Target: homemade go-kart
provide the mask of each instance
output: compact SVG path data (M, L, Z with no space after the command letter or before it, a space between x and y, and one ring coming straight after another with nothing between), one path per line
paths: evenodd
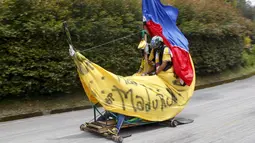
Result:
M182 124L188 124L194 121L190 119L180 118L176 117L185 107L193 94L195 86L195 72L192 59L188 52L188 44L186 39L175 25L177 17L176 10L172 7L161 6L160 0L151 0L149 1L143 0L143 12L149 32L153 35L158 35L164 37L164 43L170 48L173 53L173 66L167 72L163 72L156 75L146 76L137 76L137 75L122 77L124 76L117 75L108 71L89 60L79 52L75 50L71 40L71 36L66 23L63 24L69 46L69 52L76 65L78 74L84 90L93 107L94 113L94 117L93 121L84 123L79 127L83 131L90 131L104 136L117 142L122 142L124 137L120 136L120 129L158 123L171 127L175 127ZM175 73L180 77L185 80L186 85L181 85L175 84L177 80ZM101 105L104 111L100 112L98 105ZM173 10L172 13L164 10ZM167 27L167 26L172 23L172 27ZM172 32L167 32L166 30L170 30ZM185 72L187 75L182 76ZM165 36L161 34L165 32ZM164 24L165 21L168 25Z
M70 48L70 52L76 64L79 75L85 92L92 104L94 115L93 121L84 123L79 127L83 131L90 131L101 135L116 142L121 143L125 137L130 137L128 136L120 136L119 134L121 129L126 128L151 124L159 123L166 126L173 127L183 124L193 123L193 119L177 118L176 116L185 106L194 91L194 83L189 87L182 87L185 89L179 92L176 89L167 87L156 75L152 76L137 76L123 77L115 75L98 66L87 59L78 52L74 52L70 36L66 23L64 27L67 34ZM98 105L102 105L104 111L102 112L98 109Z
M96 133L102 135L108 139L110 139L118 143L121 143L123 140L123 138L129 137L132 135L127 135L123 136L119 135L120 130L126 128L151 124L161 123L159 124L171 127L175 127L179 125L192 123L194 120L191 119L181 118L176 117L165 121L159 122L143 120L144 119L133 117L128 117L121 114L118 114L106 111L106 112L107 113L103 114L97 109L96 105L93 105L94 113L94 121L85 123L80 126L80 130L84 131L88 131ZM98 118L96 117L96 113L99 113L101 116Z

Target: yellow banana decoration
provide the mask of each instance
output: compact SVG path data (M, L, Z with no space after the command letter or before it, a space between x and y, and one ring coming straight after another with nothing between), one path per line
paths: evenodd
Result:
M100 103L105 110L113 112L122 114L128 116L137 117L145 120L152 121L164 121L174 117L181 112L193 94L194 89L195 85L195 77L194 75L193 83L189 86L183 86L175 85L174 82L176 79L173 73L171 78L166 80L161 79L160 76L155 75L153 76L129 76L125 77L114 74L106 70L94 63L88 60L88 59L78 52L74 52L73 57L74 61L77 67L77 70L84 89L90 101L94 103ZM194 70L194 64L193 67Z

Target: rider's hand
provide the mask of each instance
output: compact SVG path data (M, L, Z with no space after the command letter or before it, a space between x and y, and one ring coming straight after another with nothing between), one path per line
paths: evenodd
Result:
M148 61L150 65L154 66L156 64L152 61L150 60Z
M146 73L142 73L141 76L146 76L148 74Z
M154 72L152 72L151 75L156 75L156 73Z

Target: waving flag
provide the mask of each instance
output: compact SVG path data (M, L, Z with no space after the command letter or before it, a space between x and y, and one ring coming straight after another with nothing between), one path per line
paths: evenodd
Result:
M142 3L142 9L145 22L146 20L146 24L149 34L152 36L161 36L163 39L165 44L169 47L173 54L173 67L176 74L179 78L180 77L189 87L192 82L194 74L190 57L188 44L189 45L188 41L186 38L176 25L176 21L178 16L178 9L172 6L166 6L161 3L160 0L143 0Z

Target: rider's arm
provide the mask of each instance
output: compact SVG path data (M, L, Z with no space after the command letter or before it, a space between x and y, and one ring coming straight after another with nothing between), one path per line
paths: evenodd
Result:
M142 59L140 67L138 73L142 72L142 71L144 68L144 60Z
M171 62L171 52L169 48L167 46L165 49L164 47L163 57L162 58L162 62L161 66L157 69L156 74L157 74L164 70L164 69L167 65L168 62Z
M150 54L149 51L148 43L147 42L144 50L144 55L143 55L146 63L148 63L149 58L148 55Z
M147 33L145 33L144 38L144 39L146 42L147 44Z
M149 56L148 63L152 66L156 65L155 64L153 61L154 57L155 59L154 54L154 49L152 49Z
M169 61L163 61L160 67L157 69L156 74L161 73L159 72L163 71L163 69L167 66L167 62Z
M155 65L156 64L152 61L154 58L154 49L152 49L150 53L150 55L148 59L148 64L154 67ZM147 71L148 72L142 73L145 75L154 71L154 68L152 68Z

